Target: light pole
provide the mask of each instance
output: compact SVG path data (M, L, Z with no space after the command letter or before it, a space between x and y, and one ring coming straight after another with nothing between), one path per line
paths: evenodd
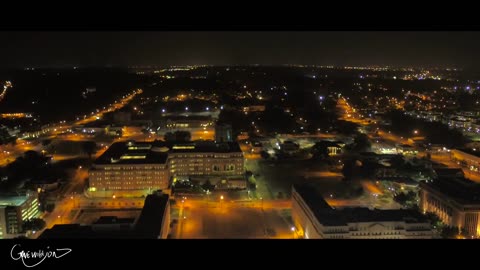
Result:
M260 198L261 202L261 209L263 213L263 197Z
M292 225L291 230L293 234L293 238L296 239L298 238L296 230L294 226L293 227Z

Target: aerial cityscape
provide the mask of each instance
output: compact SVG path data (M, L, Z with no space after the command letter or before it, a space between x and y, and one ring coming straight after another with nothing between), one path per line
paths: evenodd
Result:
M338 33L297 33L294 39L288 40L288 32L266 33L265 41L254 32L250 37L271 46L270 35L283 44L271 49L247 42L244 49L230 39L235 33L208 33L211 43L199 38L203 33L161 33L139 34L137 42L152 42L160 52L156 54L154 47L136 48L128 58L124 47L113 49L115 54L107 55L106 40L133 33L91 33L88 49L72 45L71 53L48 54L63 37L78 35L83 40L88 33L34 33L25 32L11 37L20 46L1 49L0 80L0 239L305 239L474 239L480 236L480 70L471 65L468 46L455 57L450 47L431 50L431 58L418 56L410 51L388 58L394 51L393 47L377 53L378 45L368 51L365 40L355 44L339 43L343 50L349 46L363 48L361 57L347 57L361 51L335 51L333 40L322 48L329 51L322 62L313 49L322 36L334 39ZM47 41L46 49L32 49L23 62L17 59L22 49L28 48L27 37L38 38L43 36ZM428 54L423 39L410 45L420 54ZM199 46L198 54L189 51L184 41L191 41ZM393 33L379 34L377 41L384 39L386 47ZM480 33L471 33L476 43L480 43ZM374 61L366 61L368 52L376 56ZM167 45L161 45L156 36L166 40ZM210 50L204 48L215 43L218 48ZM307 61L310 54L317 64ZM249 33L238 33L243 40ZM365 33L366 40L376 33ZM244 54L259 54L258 59ZM445 33L437 32L436 41ZM216 51L222 56L213 60ZM350 36L362 36L361 31ZM231 48L232 58L226 57Z

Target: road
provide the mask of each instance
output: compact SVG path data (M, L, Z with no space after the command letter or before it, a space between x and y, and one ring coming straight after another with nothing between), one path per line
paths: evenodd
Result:
M471 171L467 168L462 167L461 165L451 160L450 156L449 154L441 153L439 154L431 153L431 160L435 162L440 163L448 167L449 168L462 168L463 171L465 175L465 177L475 182L480 183L480 173L476 173Z
M85 180L88 176L88 170L85 168L80 168L68 173L71 175L70 179L60 192L56 201L54 210L50 213L46 212L42 216L46 223L45 229L50 228L57 224L68 224L74 222L74 208L78 212L79 205L79 201L82 200L84 187L85 185ZM42 230L30 237L37 238L44 231Z
M41 145L39 142L35 141L28 141L21 139L17 139L16 143L15 145L9 144L0 145L0 166L4 166L7 165L12 162L18 157L24 154L24 152L30 150L41 151Z
M75 125L80 125L89 123L95 121L99 118L103 117L103 114L123 108L127 104L137 95L143 92L141 89L137 89L109 107L95 113L87 118L69 123L62 121L62 123L56 125L52 125L42 137L47 138L54 138L58 136L62 137L62 139L66 139L74 141L90 140L92 139L82 135L65 133ZM24 152L29 150L42 151L43 149L40 138L29 140L18 138L15 145L8 144L6 145L0 145L0 166L4 166L13 161L24 153Z
M341 115L338 119L351 122L358 124L362 126L368 126L370 123L366 120L362 118L358 115L357 110L350 105L344 97L338 99L337 104L337 109L340 111Z
M180 239L211 238L219 238L223 239L228 238L242 239L247 238L271 238L284 239L293 238L294 236L290 230L291 224L284 216L281 210L291 208L290 200L272 201L255 201L250 203L236 202L218 199L214 201L196 200L188 198L171 212L177 213L178 222L173 229L172 234L174 238Z
M103 117L104 114L118 110L122 108L126 105L137 95L143 93L143 90L139 89L137 89L130 94L121 99L110 106L104 109L100 110L96 112L92 112L88 117L85 114L85 118L77 121L72 124L74 125L83 125L88 123L93 122Z

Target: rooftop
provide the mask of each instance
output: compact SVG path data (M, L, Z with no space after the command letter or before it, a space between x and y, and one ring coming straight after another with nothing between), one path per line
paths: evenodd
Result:
M95 222L92 224L98 225L117 224L133 224L135 220L134 218L119 218L115 216L102 216Z
M22 196L14 195L16 196L6 195L0 195L0 206L21 206L26 201L28 197L26 196Z
M95 162L95 164L165 164L169 153L189 153L202 152L221 153L242 152L238 143L232 142L217 143L213 141L172 142L159 141L147 142L133 142L117 142L112 144Z
M345 217L348 223L365 222L387 222L404 221L407 223L413 223L428 222L427 218L417 211L406 209L392 209L386 210L374 209L372 210L367 208L361 207L355 207L353 208L345 208L338 210L339 214Z
M168 154L164 152L156 151L152 151L152 147L151 143L141 142L136 142L132 144L125 142L116 142L111 145L102 155L95 160L95 164L161 164L165 164L168 156Z
M440 177L445 176L454 176L463 177L464 175L464 173L462 169L460 168L447 168L435 167L434 170L435 174Z
M165 194L153 194L147 196L145 202L144 206L136 224L135 229L137 235L141 238L153 238L155 239L159 237L162 227L163 218L165 210L168 205L169 200L169 196Z
M456 149L456 150L472 155L476 157L480 157L480 149L473 150L473 149L466 148L462 148L460 149Z
M169 116L165 117L165 120L168 121L181 121L185 120L194 121L211 121L213 117L209 116L193 115L190 116Z
M443 194L456 202L460 204L480 204L480 184L474 182L464 178L454 177L439 177L433 181L426 183L421 181L421 186L430 188L435 190Z
M317 191L315 187L310 185L294 185L293 188L302 198L312 211L316 218L323 224L329 226L347 226L346 222L341 215L330 206Z
M407 209L389 210L371 209L360 207L337 209L332 208L323 198L321 194L317 191L316 187L311 185L295 185L293 187L302 198L312 211L319 222L325 226L347 226L347 223L366 222L385 222L404 221L408 223L412 223L427 222L427 219L420 213L416 211Z
M135 234L129 229L123 230L118 230L106 231L102 230L98 231L93 227L89 225L71 224L57 224L51 228L44 231L39 237L39 239L130 239L135 238Z

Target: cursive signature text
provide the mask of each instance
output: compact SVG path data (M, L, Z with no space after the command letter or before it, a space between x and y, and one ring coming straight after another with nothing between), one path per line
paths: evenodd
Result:
M38 265L43 262L47 258L53 258L57 259L62 257L73 251L69 248L58 248L54 250L50 250L50 246L49 248L48 245L46 250L41 249L33 251L27 251L20 249L21 245L16 243L12 248L10 254L12 259L18 261L16 260L21 260L25 267L34 267ZM27 262L31 262L30 264Z

